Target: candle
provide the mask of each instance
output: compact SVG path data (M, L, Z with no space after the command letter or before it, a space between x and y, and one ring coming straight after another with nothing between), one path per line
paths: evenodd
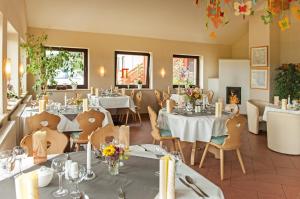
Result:
M94 87L90 87L90 94L93 95L94 95Z
M291 103L290 95L288 95L288 100L287 104L290 105Z
M281 108L284 110L288 109L287 108L287 99L282 99L281 104L282 104Z
M46 105L45 100L39 100L39 113L44 112L46 109Z
M72 162L72 160L67 160L65 163L65 179L69 180L70 173L70 169Z
M64 105L66 108L67 104L67 94L65 92L64 97Z
M74 179L77 179L79 175L78 163L76 162L72 162L70 168L70 177Z
M90 139L87 145L87 172L89 173L91 170L91 144Z
M95 88L95 94L98 98L99 94L99 89L97 88Z
M167 90L168 94L171 94L170 86L169 85Z
M279 101L280 103L279 96L274 96L274 104L275 106L279 106Z
M83 101L83 112L88 111L88 99L84 98Z
M126 95L126 91L125 88L122 88L121 93L122 91L122 96L125 96Z
M222 103L218 102L216 102L215 105L215 117L221 117L222 113Z

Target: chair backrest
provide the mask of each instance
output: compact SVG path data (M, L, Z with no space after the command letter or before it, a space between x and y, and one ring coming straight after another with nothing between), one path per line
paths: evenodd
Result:
M132 89L130 95L131 98L134 99L135 93L135 89Z
M46 127L53 130L57 130L57 127L60 121L61 120L59 116L43 111L45 112L42 112L33 116L26 118L26 120L29 130L31 133L41 129L41 128Z
M150 119L152 129L151 134L154 139L159 140L160 140L161 136L160 135L159 129L157 123L157 115L155 111L149 106L148 107L148 111Z
M212 104L213 99L214 95L214 92L212 90L208 90L207 93L208 100L209 104Z
M119 144L123 144L123 145L128 147L129 145L129 137L130 135L129 130L129 126L121 125L123 126L117 127L119 126L114 126L111 124L109 124L104 127L100 128L98 128L90 135L90 139L91 143L94 148L99 149L101 145L102 144L106 144L104 143L110 142L114 139L117 139L119 143Z
M246 118L244 116L240 115L236 115L231 118L227 120L226 125L228 132L228 134L227 139L226 137L222 146L223 149L231 150L232 149L236 149L240 147L241 141L241 134L245 129L246 122Z
M236 104L226 104L224 109L225 109L226 112L230 112L235 114L239 114L239 106Z
M68 143L68 139L67 136L62 133L60 133L56 130L53 130L49 128L45 127L44 127L39 130L40 131L46 131L47 133L47 154L60 154L64 153L64 151ZM21 140L20 145L22 147L26 150L29 156L32 156L33 154L32 138L32 134L28 134Z
M264 112L265 106L269 105L271 103L262 100L252 99L248 100L248 102L252 103L254 105L258 108L259 112L259 115L262 116Z
M165 101L169 99L170 98L170 94L166 93L168 92L163 91L163 101Z
M158 106L161 108L163 108L163 102L161 98L161 94L160 91L159 91L155 89L154 92Z
M102 127L102 123L105 117L104 113L95 110L93 109L88 110L90 111L81 112L83 113L78 114L76 118L75 118L79 124L80 129L82 129L82 131L79 136L79 140L80 139L88 140L88 136L99 127Z
M142 92L140 91L136 93L135 98L135 105L139 108L143 107L142 106Z

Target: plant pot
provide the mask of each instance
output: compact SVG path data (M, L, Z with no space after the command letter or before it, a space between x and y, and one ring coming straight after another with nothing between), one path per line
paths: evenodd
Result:
M139 90L142 89L142 84L137 84L137 86Z
M76 84L72 84L72 86L71 84L72 90L76 90L77 89L77 85Z

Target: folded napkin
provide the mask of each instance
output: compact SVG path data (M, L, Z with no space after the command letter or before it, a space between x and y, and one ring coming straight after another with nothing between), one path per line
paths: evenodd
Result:
M160 159L160 168L159 187L159 198L162 199L175 199L175 161L173 158L172 160L170 156L165 156Z
M34 164L39 164L43 163L47 161L47 132L45 131L38 131L34 133L33 132L32 138L33 156Z
M36 171L34 171L32 172L23 174L19 176L15 177L15 185L16 195L16 199L37 199L39 198L38 183L38 175Z

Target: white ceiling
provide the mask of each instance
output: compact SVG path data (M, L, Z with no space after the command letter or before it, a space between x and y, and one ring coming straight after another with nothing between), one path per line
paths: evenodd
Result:
M240 17L232 16L233 12L232 7L228 6L225 13L230 20L229 24L217 30L217 40L212 40L209 36L209 31L206 31L205 24L207 20L205 16L204 5L197 7L193 4L193 0L26 0L27 6L28 23L30 27L35 27L76 31L87 32L104 33L145 37L194 42L210 43L231 44L240 38L248 29L248 20L244 20Z

